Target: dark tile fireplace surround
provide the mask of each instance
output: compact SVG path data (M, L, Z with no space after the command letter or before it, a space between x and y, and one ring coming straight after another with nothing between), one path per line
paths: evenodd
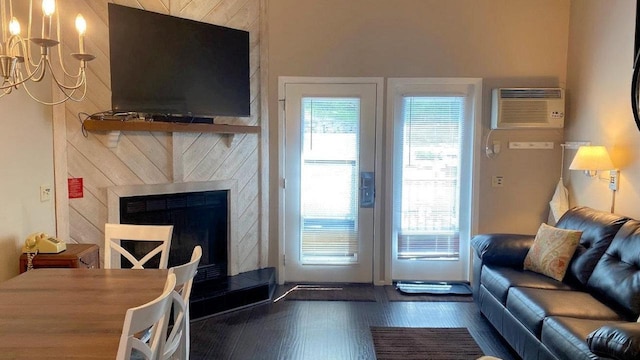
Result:
M166 194L120 197L120 223L128 224L174 225L174 229L169 257L169 267L189 262L193 248L197 245L202 246L203 254L195 279L191 297L190 310L193 319L243 307L271 299L275 286L275 268L269 268L241 273L235 276L228 276L228 266L229 218L228 203L229 191L222 190ZM122 246L132 253L146 253L153 244L136 242L129 242L122 240ZM160 256L156 256L148 266L157 267ZM126 266L125 259L122 266Z

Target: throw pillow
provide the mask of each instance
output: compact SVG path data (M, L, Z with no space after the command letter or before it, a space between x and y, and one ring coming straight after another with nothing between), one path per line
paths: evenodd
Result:
M534 242L527 255L524 262L524 269L543 274L561 282L564 277L570 261L579 243L583 231L560 229L542 223L535 238Z

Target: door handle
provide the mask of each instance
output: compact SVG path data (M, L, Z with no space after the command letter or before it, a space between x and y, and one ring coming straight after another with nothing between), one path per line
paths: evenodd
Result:
M374 172L360 172L360 208L373 208L375 200L375 176Z

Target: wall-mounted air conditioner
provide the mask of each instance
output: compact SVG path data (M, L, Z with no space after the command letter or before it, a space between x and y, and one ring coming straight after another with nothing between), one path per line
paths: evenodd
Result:
M492 90L492 102L491 125L491 129L521 129L544 128L563 128L564 124L564 89L558 88L498 88Z

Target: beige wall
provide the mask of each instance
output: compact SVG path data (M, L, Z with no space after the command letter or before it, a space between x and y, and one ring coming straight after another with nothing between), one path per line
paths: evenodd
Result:
M0 196L1 201L0 212L0 282L18 274L18 261L22 244L27 235L36 231L44 231L55 235L55 220L53 200L40 202L40 185L54 186L53 166L53 149L51 115L50 107L39 105L28 97L23 89L0 99L0 118L3 124L3 129L0 133ZM50 96L49 83L32 89L39 95Z
M609 147L614 161L622 170L621 188L617 198L617 211L631 216L640 217L634 205L638 198L634 185L640 174L634 145L640 135L633 122L628 101L632 61L634 4L632 0L616 0L616 7L604 0L541 0L533 2L526 0L395 0L335 0L311 1L280 0L268 2L270 141L271 199L277 199L277 76L331 76L438 77L449 76L482 77L484 81L483 141L489 128L489 89L500 86L568 86L568 121L566 140L589 140ZM481 156L479 231L535 231L539 222L547 218L548 203L559 175L561 131L494 131L491 139L502 141L503 153L494 161ZM0 181L4 205L0 213L0 280L12 276L17 263L12 254L28 233L37 229L54 232L52 204L39 202L37 191L41 184L52 182L50 115L42 115L48 111L24 100L11 100L7 97L0 100L2 119L22 119L20 123L3 132L0 147L3 170ZM565 177L571 188L573 204L588 205L605 210L609 209L610 195L604 182L590 181L578 174L568 174L566 167L573 154L569 151L565 160ZM556 149L552 151L518 151L505 149L508 141L555 141ZM271 256L277 251L277 217L271 216ZM491 175L505 175L505 188L490 188ZM26 136L36 137L38 145L26 147L22 140ZM272 200L269 213L277 214L278 203ZM40 169L34 177L31 169L20 164L30 164ZM568 22L571 5L571 31Z
M454 0L450 1L434 0L329 0L317 1L280 0L268 2L270 143L271 203L270 212L277 215L277 121L278 117L277 84L278 76L319 76L432 77L479 77L484 79L483 141L489 126L490 89L495 87L544 86L565 86L570 2L566 0ZM535 232L540 223L547 218L549 201L559 176L561 130L541 131L494 131L491 139L502 141L503 153L493 160L480 156L480 201L479 232L499 231ZM507 149L507 141L554 141L556 150L520 151ZM270 228L272 266L277 252L277 217L271 217ZM505 176L505 187L498 189L490 188L491 175Z
M590 140L593 144L606 146L611 154L613 163L621 170L620 188L616 196L615 212L640 219L640 209L637 205L640 199L640 146L640 134L632 117L630 98L631 79L632 75L636 0L621 0L613 2L602 0L581 0L572 2L570 36L568 63L569 125L566 130L566 140ZM578 172L571 172L569 180L571 203L575 205L584 205L609 212L611 204L612 194L604 180L590 179ZM565 162L567 167L573 156L574 151Z

